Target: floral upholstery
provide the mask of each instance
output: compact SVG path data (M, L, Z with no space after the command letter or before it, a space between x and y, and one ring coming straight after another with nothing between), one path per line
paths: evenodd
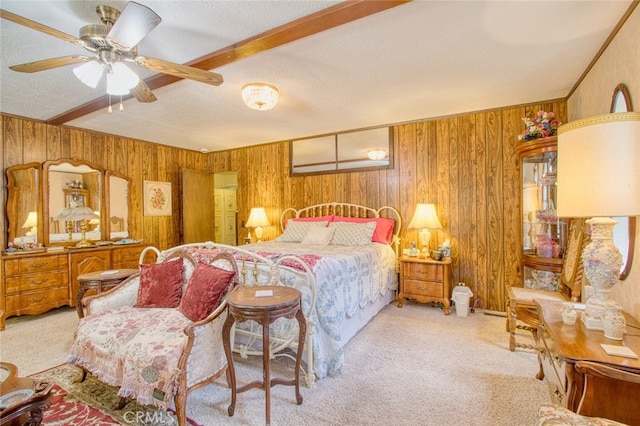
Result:
M602 418L592 417L588 417L577 414L565 408L552 404L545 404L540 407L538 413L538 426L624 426L624 424L615 421Z
M135 397L140 404L157 406L165 409L177 386L178 362L187 341L187 336L183 331L186 326L191 321L174 308L144 308L124 307L116 310L86 317L79 323L77 335L83 337L75 341L70 351L67 361L80 365L107 384L120 387L119 397Z

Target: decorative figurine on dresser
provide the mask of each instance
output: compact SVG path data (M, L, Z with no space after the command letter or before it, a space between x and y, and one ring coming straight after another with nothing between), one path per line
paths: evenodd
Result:
M129 212L131 204L129 188L130 178L88 162L69 159L61 159L42 163L28 163L7 168L7 247L3 250L0 263L2 284L0 288L0 330L4 330L6 317L39 314L64 305L75 306L78 292L78 275L96 271L138 267L139 257L145 245L131 238L129 231ZM123 223L118 229L112 228L111 223Z

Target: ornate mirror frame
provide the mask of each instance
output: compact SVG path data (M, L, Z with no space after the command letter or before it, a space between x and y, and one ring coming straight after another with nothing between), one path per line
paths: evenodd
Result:
M113 171L107 170L105 174L105 204L107 215L102 222L106 231L106 235L109 240L118 240L124 238L128 238L130 233L129 224L129 219L131 212L131 196L130 198L131 179L124 175Z
M7 241L12 242L17 238L33 238L35 243L42 241L43 232L42 209L42 167L40 163L34 162L10 167L6 169L7 182L7 203L6 207L7 211ZM35 213L36 222L32 223L28 223L31 218L30 213Z
M615 217L619 222L614 228L614 235L627 236L624 246L622 251L623 259L623 264L619 278L619 280L625 280L628 276L630 272L634 255L636 221L636 217ZM631 98L628 90L625 84L622 83L617 85L613 92L610 110L611 113L620 112L629 112L633 111ZM617 240L615 245L618 245Z

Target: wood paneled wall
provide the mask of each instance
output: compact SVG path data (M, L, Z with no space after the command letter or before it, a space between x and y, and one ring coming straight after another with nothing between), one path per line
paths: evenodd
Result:
M451 240L453 257L453 283L465 282L488 310L502 310L506 308L506 284L521 283L521 233L519 169L515 148L520 142L516 137L523 129L522 117L534 117L537 110L554 111L562 122L566 122L566 101L559 100L460 115L452 117L394 126L394 150L395 168L388 170L294 177L289 177L289 144L285 142L213 153L213 167L216 172L238 171L239 242L247 233L247 229L240 226L247 218L251 207L264 206L273 225L277 224L282 211L289 207L299 208L307 205L335 201L362 204L377 208L388 205L398 208L404 219L402 246L407 249L412 241L418 241L417 230L406 230L418 202L435 203L444 229L432 234L431 245L433 250L446 239ZM271 239L279 234L279 226L272 226L264 229L264 238Z
M1 152L3 168L2 185L6 189L6 168L18 164L33 162L43 162L60 158L71 158L88 161L129 176L132 180L130 190L132 201L130 216L130 234L132 238L141 239L162 249L171 247L180 243L181 224L180 219L180 188L181 184L180 173L183 168L205 171L209 168L209 156L199 152L182 149L105 134L80 130L62 126L54 126L35 121L3 115L0 115L2 130L0 134ZM172 182L172 216L143 216L143 184L144 180ZM1 222L3 231L0 241L1 246L6 248L7 226L5 214L7 192L2 190L3 212Z
M3 170L12 165L33 161L41 162L64 157L87 160L132 177L131 234L163 249L180 243L180 172L183 168L213 172L234 171L238 172L238 218L239 242L249 231L242 226L251 207L265 207L273 226L265 228L264 237L270 240L279 234L278 221L284 208L334 201L358 203L377 208L387 205L397 207L404 219L402 238L403 249L418 239L416 230L406 230L418 202L435 203L444 229L432 234L431 247L435 248L447 238L451 240L453 256L453 283L465 282L488 310L506 309L505 285L520 282L521 227L519 174L515 148L521 142L516 138L523 128L522 117L533 117L538 110L553 111L565 123L567 115L565 99L466 114L394 126L394 169L387 170L295 177L289 177L289 143L283 142L207 154L109 135L50 125L2 115L1 151ZM142 189L144 180L168 181L172 183L173 213L172 217L147 217L143 216ZM3 214L1 223L6 230L6 219ZM0 243L6 245L6 231ZM6 186L6 177L3 172L2 183ZM5 191L1 198L6 206Z

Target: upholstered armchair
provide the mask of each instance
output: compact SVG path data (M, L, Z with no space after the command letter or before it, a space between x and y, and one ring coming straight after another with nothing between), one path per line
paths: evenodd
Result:
M221 330L226 317L226 297L240 277L232 253L220 250L205 263L196 261L188 248L179 247L162 252L148 247L141 255L142 260L148 250L154 250L158 256L158 264L142 265L140 274L131 277L110 291L83 299L87 314L79 323L74 342L67 359L107 384L119 387L120 408L124 407L129 397L144 405L152 405L166 409L173 397L179 425L186 425L186 407L187 395L190 391L213 382L226 371L227 363L221 339Z

